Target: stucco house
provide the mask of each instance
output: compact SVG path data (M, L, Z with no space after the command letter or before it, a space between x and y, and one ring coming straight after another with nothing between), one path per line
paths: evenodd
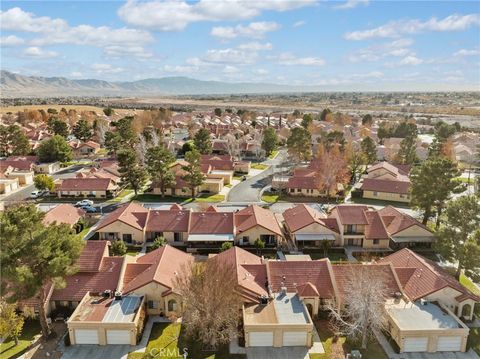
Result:
M328 218L326 214L318 211L311 207L304 204L300 204L287 210L283 213L284 225L286 231L294 242L301 247L316 247L321 246L323 241L330 241L332 246L342 246L341 236L337 220L334 218Z
M58 197L82 197L105 198L110 198L114 197L119 189L119 186L114 181L109 178L76 177L78 178L70 178L58 180L55 191L56 191Z
M190 218L190 209L185 210L177 204L173 204L168 210L150 210L146 224L145 232L147 244L152 242L159 237L163 237L171 246L181 245L185 245L188 238Z
M363 192L363 198L409 203L410 201L410 196L409 192L411 184L408 175L410 169L406 166L396 166L387 162L380 162L368 168L367 173L362 180L360 188Z
M260 207L256 205L250 205L234 214L236 231L235 242L240 245L254 245L255 241L258 239L262 240L267 246L272 245L277 245L283 238L283 234L276 217L271 211Z
M49 210L45 215L43 222L46 226L52 223L63 224L67 224L70 228L74 228L81 219L85 217L86 213L83 209L75 207L70 204L61 204Z

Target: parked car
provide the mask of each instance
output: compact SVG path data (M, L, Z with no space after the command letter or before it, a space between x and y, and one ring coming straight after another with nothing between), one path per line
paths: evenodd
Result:
M247 178L248 177L244 175L244 177L243 175L241 181L245 181Z
M95 207L88 205L84 206L79 207L85 211L85 212L90 213L96 213L97 211L97 209Z
M32 199L36 199L46 194L47 192L48 194L48 191L36 190L35 190L31 192L30 197Z
M75 204L75 207L92 206L93 206L94 202L90 200L85 199L85 200L80 201Z

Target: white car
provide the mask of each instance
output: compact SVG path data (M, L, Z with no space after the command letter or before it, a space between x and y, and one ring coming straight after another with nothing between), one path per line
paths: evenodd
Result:
M75 207L92 206L93 206L94 202L90 200L85 200L87 199L80 201L75 204Z
M48 194L48 191L36 190L35 190L31 192L30 197L32 199L36 199L46 194L47 192Z

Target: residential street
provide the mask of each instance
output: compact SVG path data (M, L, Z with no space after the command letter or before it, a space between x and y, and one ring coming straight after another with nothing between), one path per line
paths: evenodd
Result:
M270 168L257 175L250 178L233 187L230 191L227 197L227 202L246 203L259 202L261 190L266 186L270 184L276 166L278 166L287 160L287 151L282 148L274 159L268 159L261 164L270 165Z

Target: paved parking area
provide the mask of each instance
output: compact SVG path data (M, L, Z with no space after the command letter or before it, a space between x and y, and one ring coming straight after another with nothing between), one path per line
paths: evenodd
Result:
M247 359L309 359L308 348L304 347L285 347L281 348L267 347L256 347L252 348L246 348Z
M119 359L127 356L129 352L131 352L134 347L127 345L109 345L105 346L95 345L74 345L64 349L62 359L100 359L115 358Z
M472 350L464 353L458 352L448 352L426 353L406 353L391 355L388 357L391 359L479 359L480 357Z

